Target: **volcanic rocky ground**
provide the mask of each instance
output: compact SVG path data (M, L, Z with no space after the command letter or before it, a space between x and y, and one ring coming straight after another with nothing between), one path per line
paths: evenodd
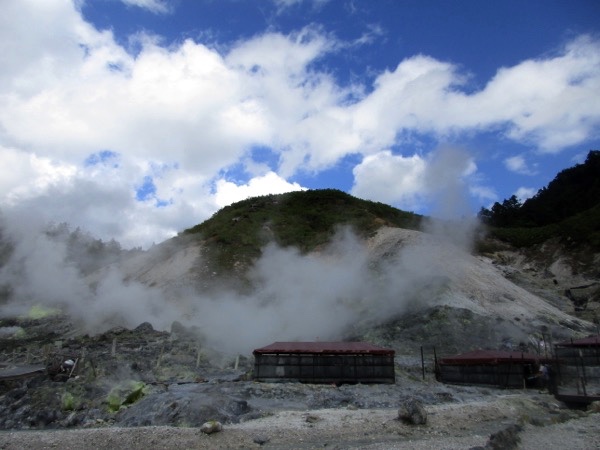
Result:
M222 422L226 430L247 430L235 448L317 448L342 442L338 448L358 448L381 443L386 448L421 439L430 432L457 438L476 435L483 446L491 435L517 423L525 433L536 427L554 427L561 423L586 423L592 413L570 410L546 394L535 391L504 391L486 387L452 386L436 382L432 372L434 347L439 356L476 348L520 348L539 352L548 351L551 342L594 332L597 325L585 319L594 317L598 297L593 288L586 295L587 316L577 317L573 300L564 293L570 287L595 285L594 271L574 271L568 258L555 249L549 256L542 251L535 257L501 247L485 257L475 257L437 238L413 231L385 228L366 243L374 266L408 248L428 248L428 264L439 275L421 285L415 301L393 318L367 317L346 331L344 338L365 340L396 349L396 383L392 385L314 385L294 383L255 383L251 378L253 361L251 354L225 355L207 342L201 330L174 321L167 330L158 330L147 322L128 328L114 327L100 333L87 333L75 319L52 310L38 317L4 316L0 320L0 370L21 367L44 369L32 376L0 381L0 430L90 429L124 427L170 426L190 429L213 419ZM161 261L141 258L121 265L123 276L153 285L174 285L190 277L197 266L197 247L173 247ZM446 421L417 432L396 420L397 407L407 400L419 400L432 415L430 425L443 416ZM288 442L280 422L254 428L250 426L281 415L304 426L303 444ZM322 435L318 428L342 410L350 423L357 412L370 412L344 433L335 425ZM17 448L19 435L0 433L0 448ZM208 443L193 435L197 448L230 448L230 441ZM571 448L596 448L598 433L591 432L579 447L574 442ZM476 405L489 404L479 418ZM139 440L137 448L152 448L152 444ZM425 373L421 364L420 349L424 351ZM453 448L469 448L466 440ZM162 447L154 436L155 449ZM579 434L585 438L587 424ZM85 448L75 444L63 448Z

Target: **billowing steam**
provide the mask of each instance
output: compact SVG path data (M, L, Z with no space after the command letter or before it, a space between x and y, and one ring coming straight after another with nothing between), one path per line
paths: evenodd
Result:
M301 255L295 250L279 248L273 245L266 248L263 255L254 268L252 278L257 288L251 296L239 296L224 292L220 296L199 303L196 319L203 330L211 329L210 336L222 345L231 349L241 346L261 346L276 340L329 340L341 338L359 324L374 325L390 319L405 311L411 303L424 298L434 285L432 271L439 269L412 251L402 252L383 261L374 261L364 243L347 230L340 232L330 246L321 254Z
M477 225L477 221L470 208L468 201L469 196L465 179L476 170L472 156L465 150L457 147L443 146L432 153L425 175L428 192L433 207L431 215L437 220L427 220L423 227L424 231L444 238L463 250L470 250L473 240L474 233Z
M25 314L33 305L40 304L49 307L62 309L84 324L86 330L97 331L104 329L111 324L136 325L144 321L157 322L157 319L166 320L169 310L162 294L159 290L146 287L138 283L127 283L123 281L123 275L114 268L107 271L99 282L90 284L79 269L88 262L68 255L67 243L63 240L54 238L31 216L3 217L0 226L2 241L0 261L6 261L0 269L0 285L8 298L0 299L0 315L13 314Z
M274 245L267 246L249 274L253 288L250 293L241 294L236 290L225 288L207 293L183 286L166 289L159 282L154 288L147 281L143 284L119 270L119 264L112 264L88 277L80 268L90 264L69 250L66 240L50 236L30 217L3 217L1 227L3 244L0 259L0 286L9 286L0 302L0 315L23 313L34 304L58 307L69 313L85 332L99 332L116 325L134 327L143 322L151 322L156 329L168 330L174 321L198 328L210 346L223 352L247 354L254 348L279 340L329 340L343 338L359 324L377 324L390 319L432 298L443 288L448 261L436 254L440 249L429 244L413 245L388 254L379 254L347 230L340 230L331 244L317 253L303 255L293 248L280 248ZM463 173L468 159L459 151L439 154L440 162L432 162L432 170L446 170L444 177L430 172L432 192L449 194L454 198L439 201L446 209L460 200L455 188L464 189L460 183L456 184L457 173ZM460 244L467 242L464 225L440 226L440 222L433 222L428 226L435 232L451 229ZM446 188L433 189L433 180L441 180ZM185 263L175 253L170 264ZM137 257L147 262L153 252ZM449 166L457 169L448 174Z
M440 270L427 263L413 251L399 254L407 257L391 255L382 263L373 261L365 244L347 230L341 230L330 246L318 254L301 255L297 250L268 245L249 275L254 287L251 295L224 288L207 294L183 289L173 290L147 286L137 281L126 281L115 265L102 271L102 277L84 277L66 255L65 243L54 241L43 232L16 239L11 256L0 272L0 283L11 286L10 302L3 305L1 313L24 313L35 304L61 308L70 314L85 332L99 332L116 325L134 327L143 322L151 322L155 328L168 330L175 319L187 326L196 326L211 347L230 353L244 353L275 340L323 340L340 339L358 323L377 323L401 313L413 299L410 294L427 289L431 284L431 270Z

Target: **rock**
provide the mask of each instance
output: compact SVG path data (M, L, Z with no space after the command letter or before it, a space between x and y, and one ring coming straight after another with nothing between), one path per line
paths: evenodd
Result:
M82 417L80 416L76 413L75 412L71 412L66 418L62 420L61 425L65 427L74 427L80 425L82 422Z
M207 422L206 422L200 427L200 431L206 434L211 434L213 433L222 431L223 428L221 423L217 421L212 420Z
M307 423L315 423L321 420L321 418L315 415L311 415L313 414L306 416L306 419L305 419Z
M593 401L588 407L588 411L594 413L600 413L600 401Z
M62 419L62 415L59 411L52 409L42 409L37 411L36 411L30 419L30 426L38 428L44 428L56 421Z
M415 399L409 399L403 403L400 407L398 411L398 419L408 424L415 425L422 425L426 424L427 420L427 414L422 404L419 400Z
M113 388L108 395L107 400L109 411L116 412L123 406L131 405L141 399L146 394L146 384L140 381L130 380L117 385Z
M498 432L491 435L484 449L503 450L517 450L521 439L518 434L524 429L520 425L514 424Z
M143 322L134 329L135 333L152 333L154 330L153 325L148 322Z
M263 445L269 442L270 440L270 438L266 436L260 435L259 436L255 436L253 439L253 442L259 445Z
M174 321L171 326L171 333L180 336L184 335L188 333L188 330L178 321Z

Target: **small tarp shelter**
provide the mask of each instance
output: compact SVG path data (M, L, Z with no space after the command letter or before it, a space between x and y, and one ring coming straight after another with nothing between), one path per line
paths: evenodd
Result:
M557 399L569 403L589 404L594 401L600 401L600 334L580 339L560 343L555 345L555 363L553 368L553 384L554 394Z
M254 350L255 365L254 370L254 379L260 381L298 381L308 383L334 383L338 384L347 383L395 383L394 356L394 350L380 347L364 342L276 342L270 345Z
M441 382L455 384L464 384L487 385L505 388L522 388L534 383L540 362L538 355L523 352L490 350L475 350L469 352L441 359L436 365L436 379Z

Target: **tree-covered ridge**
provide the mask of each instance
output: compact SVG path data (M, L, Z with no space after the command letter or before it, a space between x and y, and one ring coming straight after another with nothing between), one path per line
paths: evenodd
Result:
M572 241L587 243L600 248L600 151L595 150L589 152L585 162L559 172L553 181L543 188L533 197L522 203L514 195L500 203L496 202L491 209L482 208L478 215L481 221L493 228L493 234L518 245L526 245L540 242L551 237L556 236Z
M383 225L414 229L419 228L421 216L394 208L386 204L359 199L336 189L300 191L250 198L222 208L208 220L184 231L183 235L197 235L208 243L217 254L221 266L227 266L259 255L262 247L269 242L274 242L284 247L293 246L303 251L309 251L328 242L339 227L345 225L351 227L358 235L367 235Z

